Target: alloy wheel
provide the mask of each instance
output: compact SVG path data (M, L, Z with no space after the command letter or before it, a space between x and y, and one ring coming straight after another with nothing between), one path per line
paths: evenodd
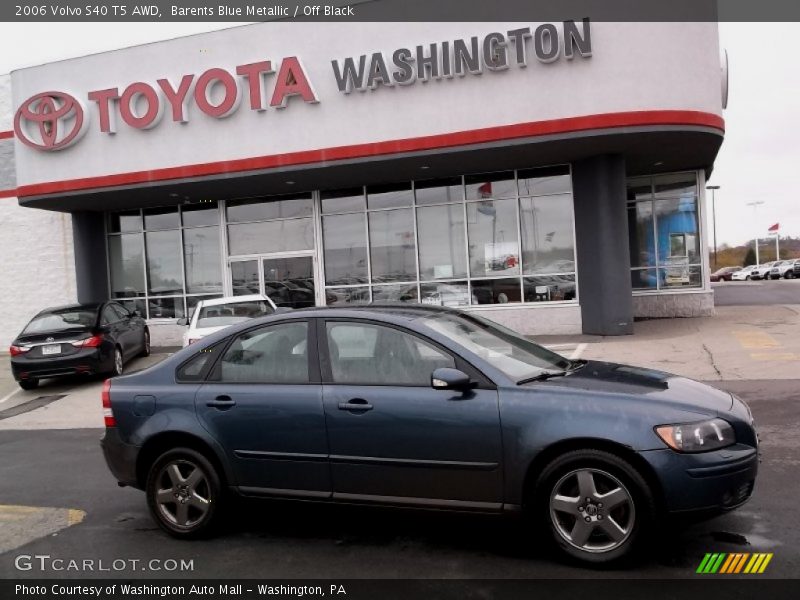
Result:
M114 370L116 375L122 375L124 367L122 354L119 348L116 348L114 354Z
M612 551L622 545L630 536L634 528L636 515L633 498L623 483L613 475L600 469L585 468L572 471L561 477L552 489L549 502L550 517L555 530L568 544L583 551L593 553L603 553Z
M211 508L211 488L207 476L200 466L191 461L184 459L179 459L168 462L157 475L156 483L155 499L159 516L166 521L179 528L190 529L202 522Z

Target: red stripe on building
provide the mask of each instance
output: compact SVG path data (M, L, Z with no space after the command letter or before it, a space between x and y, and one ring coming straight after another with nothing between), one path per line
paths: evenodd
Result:
M0 198L4 198L15 197L17 196L17 191L16 189L13 189L9 190L0 190Z
M11 131L0 131L0 139L10 139L14 137L14 132L13 130Z
M226 173L259 170L343 160L449 148L523 138L627 127L654 126L702 126L724 131L724 120L718 115L697 111L673 110L655 110L600 114L501 126L412 138L335 147L282 154L166 168L27 185L18 187L17 192L20 197L158 181L188 178Z

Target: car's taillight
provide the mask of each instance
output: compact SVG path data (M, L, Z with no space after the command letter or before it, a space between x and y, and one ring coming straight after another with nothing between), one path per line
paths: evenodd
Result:
M10 356L13 357L28 352L31 348L21 346L11 345L9 349Z
M106 379L103 384L101 397L103 410L104 422L106 427L116 427L116 422L112 411L110 394L111 384L111 379Z
M80 348L97 347L101 344L103 340L103 336L98 334L85 339L73 342L72 343L73 347Z

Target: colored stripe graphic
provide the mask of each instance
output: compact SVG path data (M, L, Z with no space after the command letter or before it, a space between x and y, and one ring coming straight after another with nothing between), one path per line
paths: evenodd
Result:
M696 571L699 574L759 574L764 573L768 564L772 559L774 553L706 553Z

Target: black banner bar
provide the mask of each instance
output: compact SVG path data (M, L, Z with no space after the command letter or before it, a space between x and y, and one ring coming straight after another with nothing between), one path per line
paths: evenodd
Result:
M92 598L102 600L184 600L188 598L215 600L223 599L236 600L318 598L356 600L464 600L473 599L490 600L523 599L572 600L576 598L590 598L594 600L646 599L651 600L697 598L704 600L793 600L800 597L800 580L778 580L743 575L739 576L704 576L692 579L672 580L624 579L540 580L306 580L251 579L243 580L192 580L180 579L148 580L0 580L0 597L4 600L35 598L46 600L80 600Z
M549 22L588 17L595 21L655 22L660 21L683 22L716 21L800 21L800 3L796 0L429 0L324 0L320 2L289 0L264 1L218 0L13 0L0 4L0 17L7 22L192 22L213 21L242 22L286 20L383 22L428 21L518 21Z

